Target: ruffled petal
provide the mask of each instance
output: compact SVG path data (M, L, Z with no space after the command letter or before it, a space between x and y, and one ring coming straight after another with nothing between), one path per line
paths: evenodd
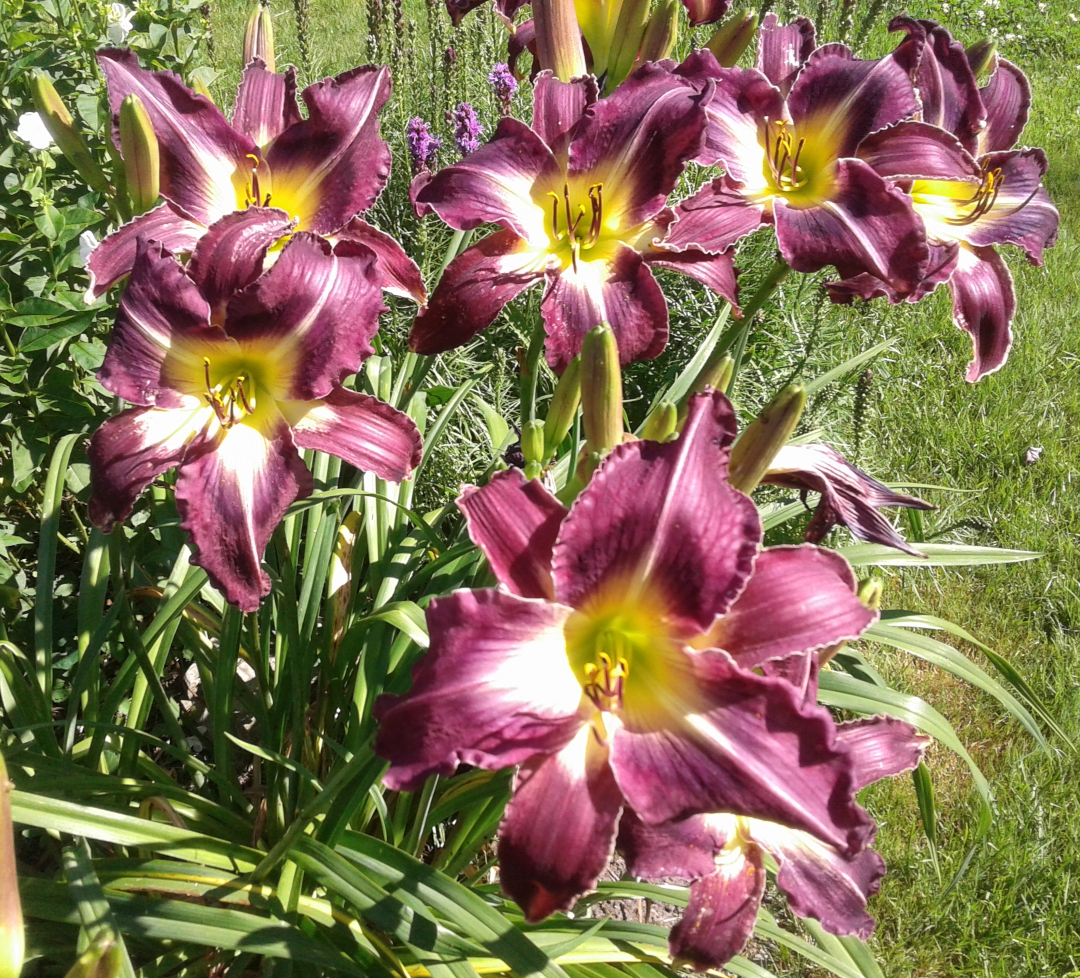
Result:
M562 157L566 150L571 132L579 121L586 108L598 99L598 89L595 77L590 75L563 82L556 78L550 70L539 72L534 80L533 99L533 118L532 127L557 156Z
M534 924L558 910L570 910L579 897L593 888L611 858L623 799L607 763L607 749L600 745L588 724L579 730L573 740L557 753L534 757L522 765L515 779L514 791L499 829L498 851L501 883L504 892L523 909L526 921Z
M729 609L716 623L706 636L695 640L695 646L723 648L742 668L751 669L767 660L823 648L856 638L878 618L877 612L869 610L857 599L855 578L846 560L835 552L817 546L769 547L761 552L746 587Z
M423 441L414 420L380 399L337 386L322 400L306 402L283 402L279 406L293 430L293 438L298 447L326 452L390 482L402 482L420 462Z
M129 515L138 496L160 474L181 463L189 446L198 439L213 415L208 407L196 407L186 410L163 410L151 408L131 408L106 421L94 434L88 446L92 493L88 508L91 521L106 533Z
M214 442L187 452L178 472L175 494L183 529L188 532L197 551L191 562L202 567L227 600L245 612L257 611L262 597L271 591L270 577L262 570L261 561L268 539L293 501L311 494L312 477L292 442L288 425L274 409L251 416L255 424L240 423L222 432Z
M738 271L734 265L735 245L718 254L712 254L696 249L668 250L654 247L642 254L647 265L661 267L685 275L700 282L728 301L735 313L739 314L737 281Z
M826 287L833 302L847 304L855 298L869 300L885 296L893 304L903 301L917 302L934 291L940 284L950 280L957 263L960 245L957 240L940 243L930 240L929 245L929 259L921 281L912 292L903 294L899 293L877 277L866 273L861 273L840 282L827 282Z
M308 110L308 118L290 125L271 143L265 154L273 176L272 204L298 218L300 229L326 235L341 228L352 218L370 208L390 177L391 149L379 135L378 113L389 97L391 88L389 69L368 64L309 86L301 93Z
M847 461L839 452L824 444L786 445L776 455L763 481L804 491L809 490L819 492L822 498L807 534L817 543L835 525L845 525L858 540L891 546L914 555L921 555L903 540L891 524L878 510L885 506L900 506L922 510L934 509L932 505L916 497L896 493Z
M294 228L294 223L284 211L274 208L252 208L229 214L214 223L196 243L187 266L187 272L211 307L211 317L220 324L224 319L225 307L234 294L253 283L262 273L264 260L269 247Z
M286 129L302 120L296 98L296 67L290 66L285 73L270 72L261 58L255 58L244 69L233 107L232 122L234 128L250 137L259 146L265 148Z
M758 37L755 66L786 98L799 72L810 56L816 45L814 24L805 17L798 17L789 24L780 24L776 13L769 12L761 23Z
M433 355L465 344L489 325L508 302L543 277L548 258L511 230L501 230L483 239L466 250L448 265L431 296L427 308L421 311L414 321L409 337L410 349L425 355Z
M664 207L687 163L699 154L706 123L701 94L688 82L656 63L641 66L609 96L587 106L570 142L567 175L569 182L603 186L603 218L605 228L630 228L645 222Z
M965 377L971 383L1001 368L1005 362L1012 344L1011 324L1016 305L1012 276L1002 259L992 247L974 248L963 246L959 249L957 265L948 283L953 299L953 315L955 323L971 335L974 348L974 357Z
M866 162L882 177L894 180L911 180L916 179L954 181L979 180L979 166L954 135L936 126L917 121L904 121L868 136L859 146L858 157Z
M357 216L333 236L338 240L346 240L364 245L376 254L377 260L377 270L381 277L383 290L406 299L411 299L421 306L426 305L427 295L420 270L415 261L407 255L397 240L390 235L372 226Z
M140 97L150 118L159 147L161 194L187 216L207 226L238 207L238 194L252 168L252 157L258 159L259 149L251 138L233 129L214 103L186 87L178 76L168 71L149 72L139 66L137 57L131 50L105 48L96 55L107 80L115 144L119 147L119 110L124 97L134 94Z
M687 422L678 441L663 444L647 441L626 442L612 451L580 496L563 524L554 553L553 576L559 602L579 609L614 587L664 609L665 619L692 634L704 633L732 603L747 583L761 538L761 526L755 505L725 482L729 450L736 429L733 409L724 394L715 392L691 398Z
M497 580L511 592L527 598L554 598L551 568L556 537L568 510L536 480L526 480L520 469L512 468L495 475L484 487L467 486L457 498L457 506L465 516L470 537L483 552Z
M525 599L500 590L462 590L432 601L427 611L431 648L414 668L412 690L402 697L385 694L376 701L375 712L380 724L374 750L392 763L383 781L396 790L417 790L431 773L451 775L462 762L491 770L522 763L535 756L556 753L574 739L590 713L582 708L583 694L566 656L563 625L571 610L545 601Z
M378 317L384 309L374 253L363 246L340 241L335 250L327 241L305 231L293 235L270 270L247 289L233 296L228 305L225 323L226 333L241 344L269 350L281 372L280 389L272 392L277 400L316 400L327 396L332 388L358 369L361 361L373 352L370 342L378 327Z
M695 879L711 875L716 869L715 857L734 836L736 827L735 816L705 815L654 824L644 823L631 808L626 808L620 820L617 847L625 859L627 872L632 876L649 879L672 877Z
M106 236L89 255L86 265L90 283L86 296L88 304L100 297L113 285L129 274L135 259L139 238L152 239L174 254L183 254L191 251L206 228L184 216L165 202L137 217Z
M915 728L893 717L879 716L849 722L839 725L837 731L837 742L848 748L855 763L853 775L855 790L859 790L881 779L912 770L921 762L931 738L919 734Z
M715 254L723 252L770 221L765 204L751 200L743 191L741 186L725 174L707 184L694 195L678 204L674 209L676 220L658 247L676 249L696 249Z
M948 31L933 21L919 21L928 34L927 43L916 74L916 84L922 105L921 118L925 122L945 130L954 135L968 152L976 153L978 134L984 126L986 114L976 81L963 46L954 40Z
M1030 86L1024 73L1017 67L1008 61L999 57L996 68L987 85L979 91L987 113L987 124L979 135L978 150L979 154L1007 150L1013 147L1019 139L1028 119L1031 102Z
M797 208L778 197L773 203L779 249L795 271L811 272L833 264L845 279L865 271L885 281L899 294L906 295L917 288L925 273L929 252L923 223L914 211L909 197L883 179L861 160L843 159L836 164L833 190L829 199L817 206Z
M663 351L668 337L668 313L664 295L639 253L621 242L615 242L609 257L578 261L576 270L571 264L561 270L548 272L548 288L540 307L547 334L546 355L549 364L558 375L580 351L584 335L598 324L609 323L616 337L622 366L641 359L653 359Z
M536 245L546 247L545 208L534 200L533 189L536 183L553 184L561 179L561 168L545 142L530 128L516 119L503 118L489 141L460 162L440 170L415 196L416 206L433 210L451 227L463 230L473 229L487 222L498 223Z

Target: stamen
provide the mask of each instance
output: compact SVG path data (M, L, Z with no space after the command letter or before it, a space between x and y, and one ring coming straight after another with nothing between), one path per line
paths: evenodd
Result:
M566 220L568 228L568 235L572 237L575 225L572 221L571 214L571 208L568 184L564 183L563 200L564 198Z
M553 197L552 210L552 230L557 240L561 240L562 236L558 230L558 220L559 198L555 192L549 191L547 195Z

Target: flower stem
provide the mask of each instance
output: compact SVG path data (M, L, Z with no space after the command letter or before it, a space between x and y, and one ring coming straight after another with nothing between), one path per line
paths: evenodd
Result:
M546 334L542 318L537 320L527 352L521 364L521 380L520 393L522 426L536 419L536 398L540 356L543 350Z
M708 367L712 367L731 350L734 361L734 366L725 393L730 396L743 361L747 340L757 313L762 309L791 271L790 267L784 259L778 255L772 267L755 293L743 309L742 318L735 321L721 338L708 363Z

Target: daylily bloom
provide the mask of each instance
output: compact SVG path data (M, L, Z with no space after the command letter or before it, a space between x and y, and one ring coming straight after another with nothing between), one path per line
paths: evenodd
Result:
M392 762L384 780L394 789L417 790L431 773L451 775L462 762L488 769L521 765L498 836L502 886L532 922L572 905L607 866L624 804L649 825L720 809L801 829L852 856L867 844L873 823L852 797L861 760L840 738L831 716L788 679L750 671L774 658L825 647L860 634L878 615L858 601L851 569L836 553L809 545L760 549L762 530L755 506L724 479L736 421L726 397L713 391L691 398L687 423L677 442L626 441L612 450L568 512L543 486L510 469L458 499L473 541L484 551L499 588L455 591L428 606L430 650L415 668L412 690L403 697L385 696L375 704L381 723L375 750Z
M907 543L878 509L887 506L900 506L922 510L933 510L932 505L916 497L895 492L852 464L833 448L821 443L802 445L784 445L773 459L762 482L800 490L804 496L807 491L820 492L820 501L806 530L807 542L820 542L834 525L844 525L859 540L890 546L916 556L923 555Z
M916 302L946 281L952 294L954 322L971 335L975 353L965 378L972 383L1004 365L1012 342L1011 322L1017 306L1011 274L993 245L1008 243L1023 247L1031 264L1042 265L1042 251L1056 242L1058 214L1041 182L1048 165L1042 149L1012 149L1027 119L1031 93L1022 71L1000 58L986 87L979 89L963 47L933 21L921 21L930 38L918 75L923 117L869 137L858 154L882 174L910 193L916 212L924 222L931 249L929 265L919 288L905 297ZM893 302L902 297L880 276L864 273L828 286L836 301L887 295Z
M687 162L699 152L704 125L703 94L659 66L645 65L609 97L598 101L596 83L590 76L563 83L544 71L535 84L533 129L513 118L502 118L491 140L476 152L432 177L422 174L413 182L413 200L420 213L433 210L454 229L473 229L486 222L500 223L504 229L480 240L451 263L412 329L410 344L419 353L432 354L460 346L488 326L507 302L535 283L547 283L541 309L547 333L547 361L560 373L578 352L585 332L605 321L616 333L623 364L659 355L667 342L667 303L647 264L664 266L696 278L733 301L736 279L730 252L711 255L669 245L665 236L672 214L665 204Z
M91 300L130 272L140 237L154 238L175 254L190 253L208 229L235 212L269 205L286 211L298 230L363 243L378 255L383 289L423 302L425 296L419 270L394 239L357 217L374 203L390 175L390 149L379 135L377 114L390 95L390 74L386 67L364 66L308 86L301 94L309 115L302 120L296 97L295 68L283 74L269 72L258 58L244 68L230 124L216 104L186 87L175 73L143 70L130 50L103 49L96 55L108 82L114 140L119 148L118 119L121 104L127 95L139 95L152 123L160 151L160 189L165 202L108 235L90 258Z
M831 44L813 50L813 27L805 20L782 26L771 13L762 24L756 69L722 68L708 50L697 51L674 71L702 85L712 81L716 90L707 103L708 131L698 162L723 165L726 173L675 208L676 222L668 232L667 243L718 254L761 226L774 224L781 255L796 272L813 272L833 264L845 277L867 271L890 283L898 293L911 292L922 278L929 251L924 232L909 198L858 157L859 145L872 133L912 117L919 107L912 80L924 42L922 29L908 21L893 25L908 28L908 35L889 56L874 61L858 59L843 45Z
M53 144L54 140L44 123L40 114L36 112L28 112L20 115L15 135L29 144L33 149L40 150L46 149Z
M816 918L828 933L869 938L875 923L866 910L867 898L878 891L886 869L881 856L869 847L848 855L809 832L770 821L724 813L709 814L650 826L627 810L621 819L618 846L626 858L628 873L641 878L690 877L690 902L682 919L671 930L668 943L672 957L699 970L719 968L742 950L753 929L765 886L764 854L769 853L778 864L777 886L788 897L788 906L796 915ZM928 741L908 725L891 718L881 717L839 725L836 740L849 746L858 761L851 793L881 778L916 767ZM807 660L814 656L792 657Z
M255 207L248 212L225 217L198 240L186 270L156 242L141 239L98 381L108 390L136 405L103 424L89 445L92 491L89 516L106 532L130 513L137 497L154 478L175 466L178 470L175 493L182 524L198 551L193 558L228 599L245 611L254 611L271 584L259 561L270 535L292 502L311 493L313 480L297 449L323 450L391 481L401 481L419 461L420 437L412 419L377 399L339 386L367 355L383 308L374 252L347 240L334 247L309 231L294 234L268 272L260 274L267 250L291 223L283 211Z

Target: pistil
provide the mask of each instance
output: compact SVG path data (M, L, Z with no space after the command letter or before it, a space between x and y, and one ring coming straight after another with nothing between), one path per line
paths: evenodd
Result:
M208 405L212 407L222 428L228 429L255 412L256 401L254 396L248 397L248 390L254 391L254 380L244 373L239 373L226 385L212 384L210 372L211 365L209 358L204 357L204 377L206 390L203 396ZM248 385L247 391L244 383Z
M579 204L575 215L568 184L564 184L562 195L550 190L547 195L552 198L552 235L557 242L568 238L575 273L580 252L594 246L599 239L603 226L603 185L599 183L591 185L588 190L591 215L587 234L583 237L579 236L578 230L586 213L585 205ZM560 205L563 211L565 219L565 229L560 229Z

